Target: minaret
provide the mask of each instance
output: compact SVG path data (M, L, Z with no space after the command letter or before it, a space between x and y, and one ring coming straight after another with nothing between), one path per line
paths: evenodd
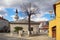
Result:
M18 10L16 8L16 13L14 19L15 17L15 21L18 21L19 17L18 14Z

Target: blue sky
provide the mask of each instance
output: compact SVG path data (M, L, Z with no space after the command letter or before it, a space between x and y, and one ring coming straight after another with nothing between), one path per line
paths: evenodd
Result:
M3 17L6 19L10 21L13 21L13 17L11 16L15 15L15 11L14 8L6 8L5 11L6 9L7 16ZM20 10L18 13L19 18L20 17L24 17L25 16Z
M5 9L7 12L7 16L5 16L5 20L6 19L10 21L12 21L11 15L15 15L13 14L15 13L12 8L7 8Z
M19 19L22 19L26 17L25 13L24 15L23 12L21 10L21 6L23 6L23 4L27 4L31 2L33 6L34 5L37 5L35 7L39 8L40 9L40 13L42 14L36 14L36 16L32 15L32 16L31 20L34 21L48 21L53 19L55 18L51 17L51 14L49 12L51 9L53 12L52 11L52 16L56 16L54 14L53 5L54 4L59 0L0 0L0 16L2 16L6 19L10 21L13 21L14 19L15 11L16 7L19 11L18 16L19 14ZM28 8L28 6L25 7Z
M13 21L13 17L11 16L15 15L15 9L13 8L6 8L5 11L6 9L7 16L4 16L4 18L10 21ZM40 17L37 18L36 16L33 16L34 21L36 19L39 19L44 18L48 19L48 21L53 19L55 18L51 17L51 14L49 12L45 12L47 13L44 13L44 15ZM20 10L18 14L18 15L20 18L21 19L25 17L27 15L24 15ZM53 13L52 15L55 16ZM43 19L43 20L44 20L45 19ZM34 18L35 18L35 19L34 19Z

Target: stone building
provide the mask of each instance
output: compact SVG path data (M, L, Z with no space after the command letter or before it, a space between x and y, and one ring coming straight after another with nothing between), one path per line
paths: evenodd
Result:
M0 32L8 32L10 30L9 27L9 21L5 19L2 17L0 17Z
M10 24L10 31L13 32L14 32L15 29L13 28L18 27L22 27L24 31L28 33L28 24L29 24L27 19L19 20L18 11L16 9L16 13L14 19L15 17L15 21L11 21ZM42 26L44 23L44 27L46 25L46 21L40 22L36 22L32 21L30 22L31 24L31 28L33 28L32 32L33 30L33 33L39 33L40 32L39 27L40 24L43 23ZM43 26L42 28L44 28ZM45 27L45 29L46 29L46 28Z
M40 32L40 33L44 33L45 34L46 33L47 35L49 27L49 22L47 21L41 21L39 26Z
M14 31L14 27L18 27L16 26L21 27L22 27L25 32L28 32L28 21L26 20L22 20L18 21L14 22L15 21L11 22L10 23L11 32ZM36 33L39 27L39 25L40 23L35 22L31 21L31 26L33 29L33 31L36 31Z
M15 29L13 28L18 27L22 27L24 31L28 33L28 20L21 20L17 21L16 22L14 21L10 22L10 28L11 32L14 32ZM31 21L31 28L33 28L33 32L35 33L39 33L40 31L41 30L46 31L44 32L48 31L48 25L47 24L43 24L43 26L41 26L41 28L39 26L42 22L35 22ZM46 21L45 21L42 23L46 23Z

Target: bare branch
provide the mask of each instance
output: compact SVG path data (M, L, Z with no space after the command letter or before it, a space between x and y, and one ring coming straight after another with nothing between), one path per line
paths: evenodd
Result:
M39 10L37 6L35 4L29 3L27 4L23 4L21 7L22 11L24 11L24 12L28 17L29 26L28 24L29 27L28 28L30 35L31 33L31 24L30 23L31 15L35 15L38 11Z
M22 11L25 13L27 13L28 16L29 14L32 15L40 12L37 10L39 10L38 6L30 2L31 3L23 3L21 6Z

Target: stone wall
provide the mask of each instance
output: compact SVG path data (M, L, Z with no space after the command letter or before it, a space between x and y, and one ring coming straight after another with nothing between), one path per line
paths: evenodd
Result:
M1 20L0 18L0 28L5 26L9 27L9 22L4 20Z
M23 27L23 30L28 32L28 24L10 24L10 29L12 33L14 31L14 27L18 26L19 27ZM33 31L37 31L39 27L39 24L32 24L31 27L33 27Z

